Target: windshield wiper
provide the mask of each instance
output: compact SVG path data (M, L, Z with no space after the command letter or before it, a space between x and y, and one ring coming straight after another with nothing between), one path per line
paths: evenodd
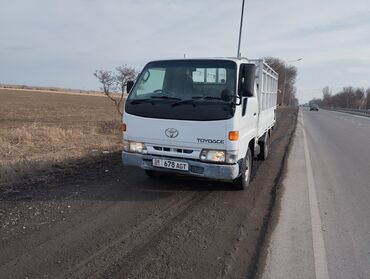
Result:
M172 104L172 108L173 107L183 104L187 104L189 103L194 104L194 102L201 100L220 100L224 101L225 100L219 97L209 96L200 97L202 96L194 96L196 97L192 97L192 99L188 99L177 102Z
M162 95L160 96L150 96L150 98L155 99L160 99L175 100L182 100L181 98L173 97Z
M151 103L152 105L156 104L153 102L153 100L146 98L144 99L135 99L130 102L131 105L134 105L144 103Z
M182 99L175 97L171 97L163 95L161 96L150 96L150 98L139 99L135 99L130 102L130 104L134 105L144 103L151 103L153 106L155 103L153 99L160 99L173 100L177 101L182 100Z
M224 99L220 97L209 96L206 96L201 98L203 100L220 100L224 101Z

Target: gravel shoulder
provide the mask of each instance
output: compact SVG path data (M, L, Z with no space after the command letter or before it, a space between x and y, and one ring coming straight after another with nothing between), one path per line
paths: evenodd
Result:
M253 277L257 269L259 255L273 207L277 185L284 169L284 162L295 127L297 111L292 109L279 109L277 127L273 133L270 156L266 162L255 161L252 182L247 191L235 191L227 184L180 177L169 177L153 180L146 177L142 171L122 168L119 153L106 154L92 162L77 162L75 170L66 172L61 170L44 181L11 185L0 190L0 273L3 278L88 278L238 278Z

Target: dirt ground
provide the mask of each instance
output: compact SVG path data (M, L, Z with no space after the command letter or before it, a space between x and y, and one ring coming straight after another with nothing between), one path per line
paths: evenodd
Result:
M94 157L104 152L116 151L121 148L121 134L118 129L120 120L119 114L115 112L113 104L104 96L81 95L43 92L7 89L0 89L0 185L17 181L34 179L38 177L37 172L53 171L55 165L58 169L62 163L64 168L72 159Z
M264 162L256 161L253 168L253 180L247 191L235 191L227 184L182 177L166 177L153 180L146 177L142 171L121 166L120 153L101 154L93 161L75 160L73 172L56 172L45 181L12 184L0 191L0 273L2 278L187 278L254 278L257 269L260 252L275 199L276 186L283 172L284 161L295 126L297 111L290 109L279 109L277 127L273 133L270 157Z

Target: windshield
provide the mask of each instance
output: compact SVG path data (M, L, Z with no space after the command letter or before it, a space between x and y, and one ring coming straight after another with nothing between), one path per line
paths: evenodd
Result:
M233 61L219 60L174 60L170 61L161 61L149 63L143 70L139 78L131 92L127 100L125 108L127 113L146 117L172 119L201 120L214 120L227 119L232 117L234 113L233 96L235 95L236 73L236 65Z

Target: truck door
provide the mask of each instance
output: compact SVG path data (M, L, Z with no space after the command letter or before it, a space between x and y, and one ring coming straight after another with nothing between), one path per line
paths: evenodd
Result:
M236 116L240 119L239 124L239 130L241 142L242 146L243 144L243 149L247 149L249 141L255 137L257 132L258 108L257 93L254 89L253 96L247 97L243 96L241 87L243 80L247 80L250 78L246 76L251 73L246 70L247 64L241 64L239 71L239 82L238 93L241 98L241 110L237 113L240 115Z

